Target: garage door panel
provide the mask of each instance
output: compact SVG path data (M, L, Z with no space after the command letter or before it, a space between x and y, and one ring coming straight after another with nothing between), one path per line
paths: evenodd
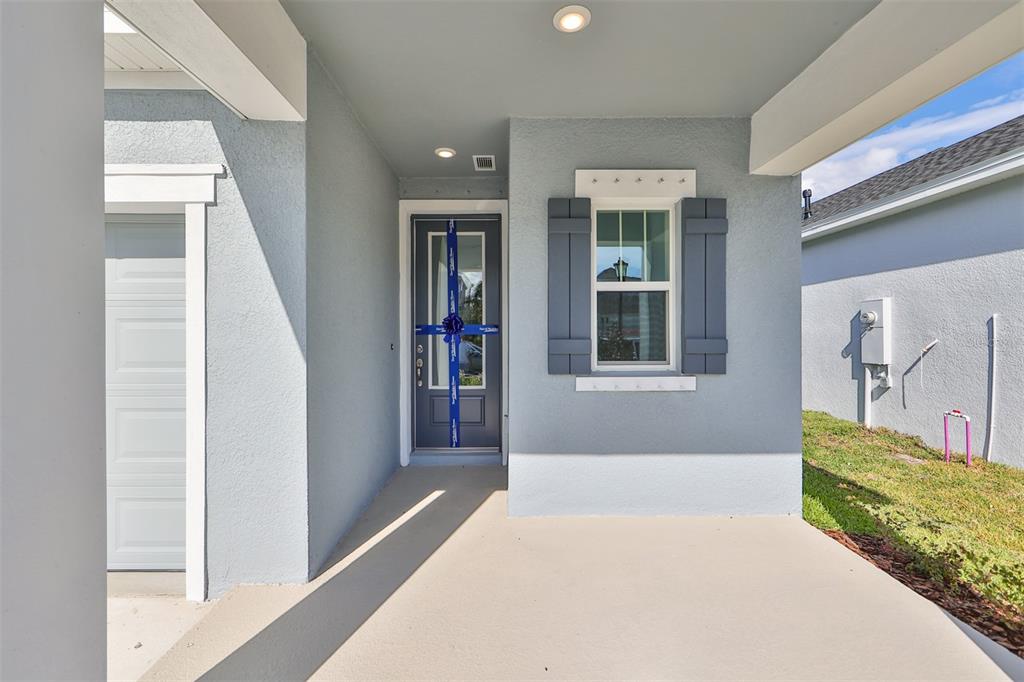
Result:
M184 226L179 217L172 224L136 223L108 223L106 234L106 289L108 296L122 294L136 295L145 294L179 294L184 291L185 277L184 252Z
M184 568L185 526L185 316L184 293L185 276L183 216L108 216L106 231L106 380L108 568L124 570L175 570Z
M107 398L107 475L136 476L174 474L180 476L183 483L185 470L185 401L183 397L157 397L111 396Z
M148 487L108 485L108 569L178 569L184 565L185 541L185 486Z
M116 305L107 303L107 384L185 384L185 311L183 305L172 306Z

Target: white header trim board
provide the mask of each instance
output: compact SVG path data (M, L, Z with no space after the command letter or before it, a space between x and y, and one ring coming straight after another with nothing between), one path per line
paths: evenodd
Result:
M575 197L582 198L670 199L674 201L696 196L696 170L685 170L647 169L645 170L577 170L575 174Z

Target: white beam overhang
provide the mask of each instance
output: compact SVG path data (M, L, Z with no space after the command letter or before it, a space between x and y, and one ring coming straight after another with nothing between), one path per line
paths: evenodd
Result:
M801 236L802 242L807 242L875 221L890 216L1024 173L1024 146L1012 151L945 175L895 194L839 214L805 229Z
M770 175L794 175L991 66L1024 48L1024 4L1017 0L954 1L941 3L901 0L883 0L751 117L750 173Z
M137 30L155 43L174 61L226 105L242 117L260 120L303 121L306 117L306 43L278 1L236 2L229 0L108 0L109 6Z

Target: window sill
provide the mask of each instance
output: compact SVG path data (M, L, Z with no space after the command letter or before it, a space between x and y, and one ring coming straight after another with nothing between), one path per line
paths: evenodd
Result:
M609 372L585 376L577 376L575 391L580 392L688 392L696 390L696 377L691 375L682 375L675 373L651 373Z

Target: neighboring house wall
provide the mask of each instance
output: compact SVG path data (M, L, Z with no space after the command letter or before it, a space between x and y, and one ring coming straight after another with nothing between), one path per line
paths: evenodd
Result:
M103 208L101 116L102 112L102 4L95 0L69 2L0 2L0 150L0 407L0 680L106 679L104 410L103 405Z
M871 408L873 424L919 435L932 446L943 446L942 411L958 407L973 418L973 452L981 454L988 424L987 394L990 376L989 320L998 313L996 425L992 449L992 460L1024 467L1024 408L1021 401L1024 375L1024 177L1018 176L825 238L806 242L803 249L803 406L852 420L862 418L863 372L860 359L858 314L862 300L891 295L893 308L893 387L887 390L876 389ZM963 451L963 425L953 422L953 446ZM921 361L921 349L935 338L940 341Z
M207 562L209 595L213 598L240 582L304 582L309 574L308 537L306 416L306 123L244 121L204 91L108 91L106 95L106 163L224 163L229 175L217 181L217 204L208 208L207 261Z
M510 314L505 327L510 339L509 396L509 500L512 514L666 514L799 513L801 494L799 244L799 217L792 202L799 193L798 178L757 176L748 174L750 126L745 119L513 119L510 128ZM576 392L574 378L547 374L547 199L573 196L575 170L604 168L696 169L698 197L723 197L728 200L727 323L729 347L726 375L698 375L695 393Z
M398 298L396 217L398 194L397 179L313 54L309 58L307 142L308 236L307 298L308 302L309 566L312 574L320 568L339 539L355 521L398 464Z
M508 177L481 174L477 177L429 178L400 178L399 183L399 195L401 199L503 199L508 197Z

